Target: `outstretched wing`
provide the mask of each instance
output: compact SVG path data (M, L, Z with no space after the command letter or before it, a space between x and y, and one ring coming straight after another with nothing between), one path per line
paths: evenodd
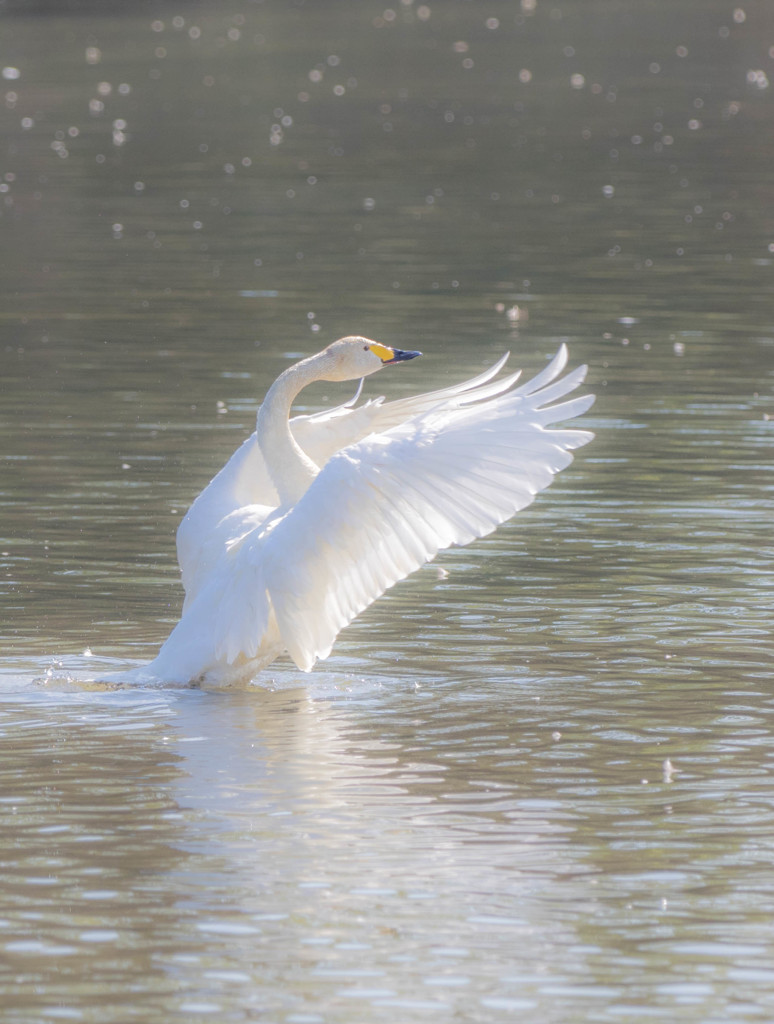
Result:
M177 551L187 605L195 595L224 555L228 543L243 532L238 510L260 507L264 515L278 504L279 499L258 443L257 434L253 432L195 500L177 530ZM296 440L313 461L321 467L339 450L355 443L373 432L383 431L458 395L477 393L486 386L505 364L507 354L485 372L469 380L437 391L388 402L380 397L355 407L361 389L352 400L336 408L292 418L289 425ZM500 379L486 389L504 390L515 381L515 376Z
M584 413L594 401L590 394L551 406L578 386L586 375L584 366L555 381L567 361L565 346L543 372L522 387L480 402L465 393L385 433L372 435L332 457L297 505L251 553L248 539L241 556L254 562L257 584L267 589L282 640L295 663L304 670L311 669L316 659L327 657L338 632L387 589L452 544L465 544L488 533L525 506L572 460L571 451L589 441L593 435L578 429L545 429L551 424Z

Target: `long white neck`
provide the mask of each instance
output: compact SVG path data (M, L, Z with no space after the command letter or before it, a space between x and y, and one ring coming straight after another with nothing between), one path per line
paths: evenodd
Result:
M289 417L292 404L299 392L307 385L323 378L326 360L322 358L326 353L320 353L291 366L280 375L268 391L257 415L257 438L270 476L278 492L281 505L294 505L304 494L319 471L319 467L310 459L293 438L289 425Z

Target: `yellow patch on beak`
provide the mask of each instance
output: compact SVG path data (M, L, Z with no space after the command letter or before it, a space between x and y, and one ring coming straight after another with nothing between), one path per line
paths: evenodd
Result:
M369 344L369 349L384 362L388 362L394 359L395 353L393 349L375 342Z

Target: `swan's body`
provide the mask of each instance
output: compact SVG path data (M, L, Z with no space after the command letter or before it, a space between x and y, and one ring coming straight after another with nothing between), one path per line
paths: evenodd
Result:
M304 672L329 654L338 632L388 588L452 544L462 545L488 533L530 502L572 458L569 451L586 443L594 435L578 429L545 430L546 425L584 413L594 400L587 395L545 408L574 389L584 378L585 366L556 381L568 358L564 345L547 368L522 387L514 387L518 373L492 382L507 357L479 377L444 390L387 403L382 398L289 420L290 407L298 392L312 381L356 379L418 354L393 350L363 338L345 338L283 372L271 388L258 412L257 428L195 501L177 531L178 555L186 594L182 618L142 677L167 682L203 681L223 685L250 678L285 651Z

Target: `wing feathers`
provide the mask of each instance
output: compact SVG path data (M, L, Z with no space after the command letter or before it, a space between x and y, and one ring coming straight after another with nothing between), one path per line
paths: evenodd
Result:
M517 374L494 380L507 357L470 381L434 392L389 403L375 401L355 409L344 406L329 414L294 419L292 426L297 439L323 468L299 502L284 514L266 520L229 548L221 563L231 565L228 587L223 574L205 585L216 611L209 631L218 638L215 655L232 662L241 656L254 657L270 621L296 665L305 670L329 653L337 633L387 589L452 544L462 545L487 534L534 499L572 459L571 451L592 439L589 432L573 428L547 429L549 425L584 413L593 401L592 395L563 399L584 380L585 366L559 377L568 359L564 344L549 365L534 378L515 388ZM245 452L234 462L232 492L248 489L245 469L265 473L263 465L249 463Z
M557 377L566 366L568 358L568 351L566 345L562 342L556 354L549 364L533 378L526 382L517 392L527 395L533 394L541 389Z
M546 425L585 412L593 400L591 396L578 397L546 408L546 403L563 397L583 380L585 367L556 380L568 358L563 347L548 367L532 381L506 393L490 388L488 380L468 390L473 399L478 388L486 393L477 404L459 401L459 393L405 423L367 438L337 454L326 465L303 498L270 535L262 552L266 583L283 640L296 663L305 670L328 654L338 632L390 586L435 556L439 550L486 535L532 500L572 458L570 451L590 440L589 432L575 429L546 430Z

